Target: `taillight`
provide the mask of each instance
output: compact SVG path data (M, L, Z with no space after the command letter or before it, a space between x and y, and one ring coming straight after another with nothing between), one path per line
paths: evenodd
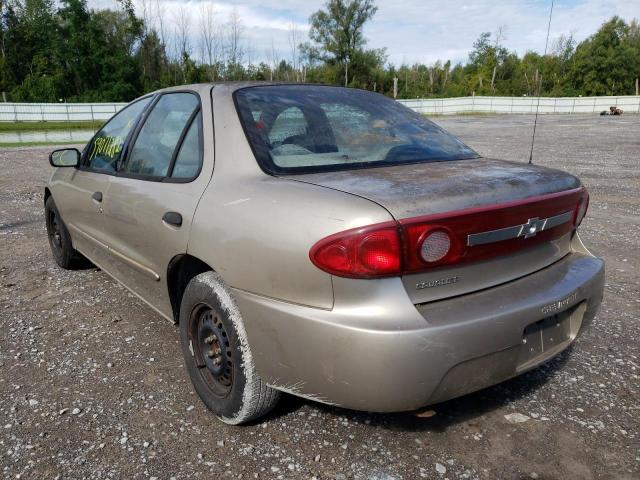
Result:
M449 234L446 230L436 230L427 233L424 237L419 246L422 259L428 263L434 263L439 261L446 257L446 255L451 251L451 238Z
M406 243L404 267L406 272L420 271L428 268L456 262L459 258L463 251L463 246L456 233L452 229L440 222L423 221L405 221L401 222Z
M574 221L574 225L576 228L579 227L587 212L589 204L589 196L588 192L585 188L579 203L578 204L575 211Z
M394 276L415 273L448 265L475 262L506 255L555 239L570 232L579 225L586 213L589 198L585 188L580 188L509 202L399 220L350 230L329 236L314 245L309 254L311 261L322 270L337 276L359 278L372 278ZM543 219L564 218L569 212L574 212L570 219L546 229ZM477 242L472 241L477 234L487 234L496 238L489 241ZM520 234L528 226L528 234Z
M310 258L315 265L326 272L345 277L369 278L401 275L402 251L398 227L395 221L385 223L346 231L327 237L316 244L310 251Z

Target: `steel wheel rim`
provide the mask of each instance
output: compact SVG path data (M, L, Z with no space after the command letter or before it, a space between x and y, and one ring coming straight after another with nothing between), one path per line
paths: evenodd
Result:
M58 222L57 216L52 210L49 214L49 224L50 228L49 235L49 240L52 247L56 252L60 252L62 249L62 237L61 230L60 226Z
M219 398L224 398L229 395L233 386L234 355L230 343L221 315L210 305L200 304L193 310L190 321L190 339L193 356L200 376L213 395Z

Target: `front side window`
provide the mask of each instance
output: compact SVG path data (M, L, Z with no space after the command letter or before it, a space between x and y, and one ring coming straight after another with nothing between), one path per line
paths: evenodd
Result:
M85 165L92 170L108 173L115 173L117 168L117 163L125 141L127 137L135 125L138 118L151 99L151 96L137 101L127 106L117 114L98 132L87 146Z
M476 153L456 138L422 116L386 97L367 91L337 87L280 85L251 87L238 90L234 93L239 116L258 161L267 172L274 174L301 173L423 162L458 160L478 157Z
M199 110L199 101L196 95L189 93L170 93L162 96L153 107L152 111L148 115L130 152L127 162L122 171L126 173L157 178L162 178L170 175L170 167L179 142L183 138L183 134L193 121Z

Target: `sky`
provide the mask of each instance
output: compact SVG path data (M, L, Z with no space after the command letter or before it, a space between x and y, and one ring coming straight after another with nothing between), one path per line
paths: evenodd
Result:
M465 63L474 42L482 32L496 32L502 27L505 47L521 55L530 49L542 53L544 49L551 0L377 0L378 12L365 28L369 48L386 48L389 62L397 65L417 62L431 64L438 60ZM212 5L219 23L225 23L234 9L242 21L244 39L254 59L265 59L272 44L281 58L288 58L290 54L289 29L294 24L302 41L307 39L309 15L323 6L325 0L134 0L139 14L144 2L155 5L159 1L169 25L174 26L181 10L190 16L190 43L195 57L199 54L199 23L203 4ZM616 14L627 21L640 18L640 0L555 0L549 46L561 35L573 34L576 41L581 41L596 31L602 23ZM113 7L115 0L87 0L90 7Z

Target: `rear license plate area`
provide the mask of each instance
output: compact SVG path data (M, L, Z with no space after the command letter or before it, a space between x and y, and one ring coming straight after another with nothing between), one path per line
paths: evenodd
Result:
M543 361L567 345L572 340L572 334L570 318L572 310L558 313L540 320L527 326L523 333L522 342L518 364L518 370L526 369L535 364Z

